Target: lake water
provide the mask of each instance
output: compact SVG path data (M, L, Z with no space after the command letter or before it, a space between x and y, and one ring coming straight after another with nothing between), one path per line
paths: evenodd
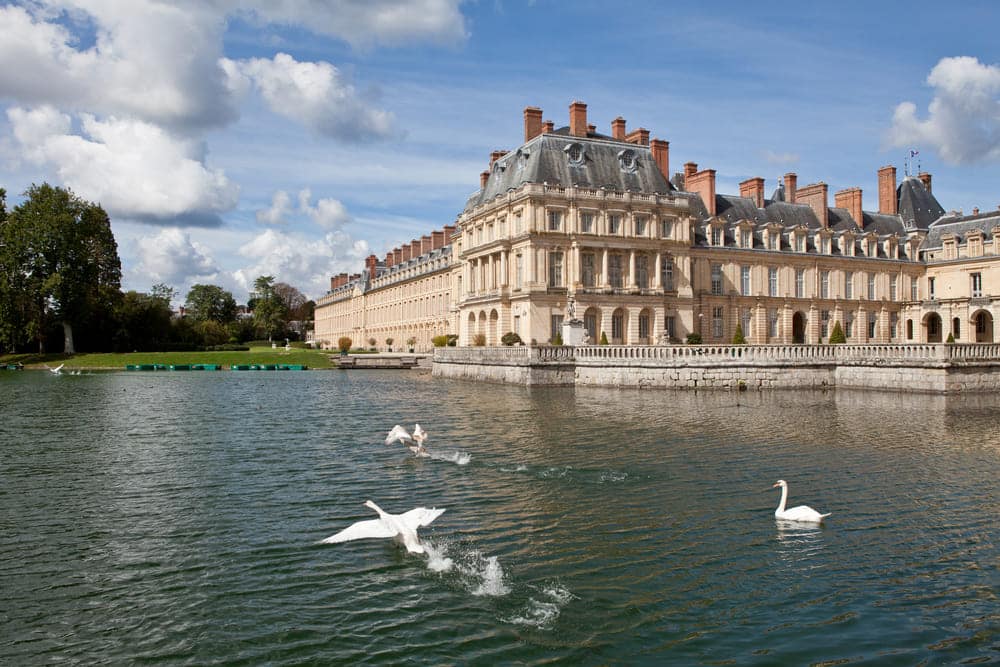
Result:
M407 371L272 373L106 373L71 377L24 371L0 374L0 664L373 664L788 665L855 663L901 665L1000 662L1000 538L1000 398L921 396L855 392L710 393L519 387L444 381ZM395 513L424 505L448 510L420 534L431 553L413 556L386 539L317 544L354 521L373 518L366 498ZM832 514L824 528L776 524L778 478L789 480L791 505L806 504ZM420 458L382 440L394 423L426 428L433 458Z

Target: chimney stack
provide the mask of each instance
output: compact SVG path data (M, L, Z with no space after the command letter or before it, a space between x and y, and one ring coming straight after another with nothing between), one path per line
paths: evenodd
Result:
M858 229L863 229L864 225L863 219L862 200L862 189L857 187L839 191L835 193L835 207L840 208L844 208L848 210Z
M629 143L645 146L649 146L650 131L644 128L639 128L627 134L624 140Z
M495 150L491 152L490 159L490 167L499 159L506 155L508 151L500 150Z
M378 259L376 255L372 254L367 257L365 262L366 268L370 278L373 279L376 277Z
M670 178L669 171L669 142L654 138L651 142L651 152L654 160L660 172L663 176L669 183Z
M932 191L932 177L930 173L924 172L918 173L918 177L923 184L929 195Z
M784 175L785 202L790 203L796 203L797 199L797 174L790 172Z
M445 245L450 244L452 237L456 230L456 227L453 225L447 225L443 228L445 236Z
M755 177L745 180L739 184L741 197L752 199L756 208L764 208L764 179L761 177Z
M485 188L489 178L490 174L490 170L484 170L480 176L480 181L481 189Z
M611 124L612 132L612 136L615 140L624 141L626 134L626 120L620 116L613 120Z
M554 122L550 120L546 120L543 124L542 129L542 133L549 133L553 132L554 128Z
M411 247L408 243L407 245L402 245L400 250L401 254L401 261L405 262L411 259Z
M432 241L432 249L437 249L441 248L446 245L445 235L444 231L433 231L431 235Z
M585 137L587 134L587 105L579 101L575 101L569 106L570 134L573 136L581 136Z
M878 170L879 210L880 213L893 215L897 213L896 182L896 168L892 165L883 167Z
M797 190L796 196L798 203L809 205L813 210L819 220L821 226L824 230L828 228L828 185L822 181L818 183L809 185Z
M524 140L526 144L529 141L542 133L542 118L543 112L541 108L529 106L524 108Z
M385 263L387 267L391 267L393 264L394 256L394 252L390 251L386 253L385 262Z
M420 242L421 244L421 254L425 254L429 252L433 249L432 243L432 239L430 235L423 235Z
M411 258L415 258L421 255L421 240L413 239L410 244L411 252Z
M692 163L687 163L685 166L686 173L685 182L685 190L699 194L703 201L710 216L716 216L716 170L712 169L708 169L695 173L687 174L688 166L697 166Z

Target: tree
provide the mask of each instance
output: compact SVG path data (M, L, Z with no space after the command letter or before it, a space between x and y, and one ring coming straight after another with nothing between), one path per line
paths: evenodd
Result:
M253 314L255 324L270 340L273 336L279 334L285 321L285 314L284 305L274 292L274 276L259 276L254 283L254 290L252 294Z
M215 285L196 284L189 290L186 300L187 315L197 322L213 321L222 325L228 324L236 319L237 309L237 304L232 294L220 287Z
M99 205L82 200L67 189L42 184L33 186L24 193L26 199L5 217L0 242L5 248L2 272L7 274L6 307L15 309L23 330L39 344L39 352L44 351L45 332L50 324L61 323L64 336L64 353L74 354L74 326L95 329L107 329L116 304L120 298L121 264L107 214Z
M161 296L130 291L125 293L117 309L116 318L119 327L113 337L115 351L156 351L164 348L168 344L171 331L172 312L168 300Z
M732 342L732 344L737 345L746 345L746 340L740 323L737 323L736 328Z
M835 321L829 337L829 344L846 344L846 337L842 328L839 320Z
M159 283L154 285L153 285L149 293L150 297L161 299L166 302L167 306L171 306L172 302L179 296L179 292L172 287L163 283Z

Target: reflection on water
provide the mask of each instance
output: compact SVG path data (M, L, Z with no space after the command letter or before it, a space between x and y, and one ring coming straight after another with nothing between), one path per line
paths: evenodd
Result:
M7 604L0 616L0 663L75 662L429 664L694 664L701 663L800 664L847 661L907 665L1000 659L996 528L1000 467L999 396L950 397L858 392L705 393L519 387L443 381L410 373L353 371L288 374L100 374L62 377L26 372L0 376L6 414L0 425L0 578ZM360 504L368 498L387 508L443 507L449 510L420 532L428 554L412 555L383 539L317 546L317 541L370 514ZM779 477L793 485L793 501L834 513L824 526L777 522L774 517ZM383 443L392 424L418 421L434 434L428 458Z

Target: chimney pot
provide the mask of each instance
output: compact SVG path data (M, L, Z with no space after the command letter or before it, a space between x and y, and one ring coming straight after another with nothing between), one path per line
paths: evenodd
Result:
M569 106L570 134L573 136L586 136L587 132L587 105L579 101L575 101Z
M525 143L542 133L542 118L543 112L540 107L529 106L524 108L524 139Z
M642 128L638 128L626 135L625 140L626 142L644 146L648 146L650 134L649 130Z
M551 120L547 120L543 122L542 133L549 133L553 132L554 128L554 122Z
M796 203L797 199L797 174L792 172L784 174L785 195L784 193L786 203Z
M613 120L611 124L612 132L612 136L615 140L624 141L626 134L626 120L620 116Z
M697 163L692 162L684 163L684 174L685 178L694 175L697 171Z

